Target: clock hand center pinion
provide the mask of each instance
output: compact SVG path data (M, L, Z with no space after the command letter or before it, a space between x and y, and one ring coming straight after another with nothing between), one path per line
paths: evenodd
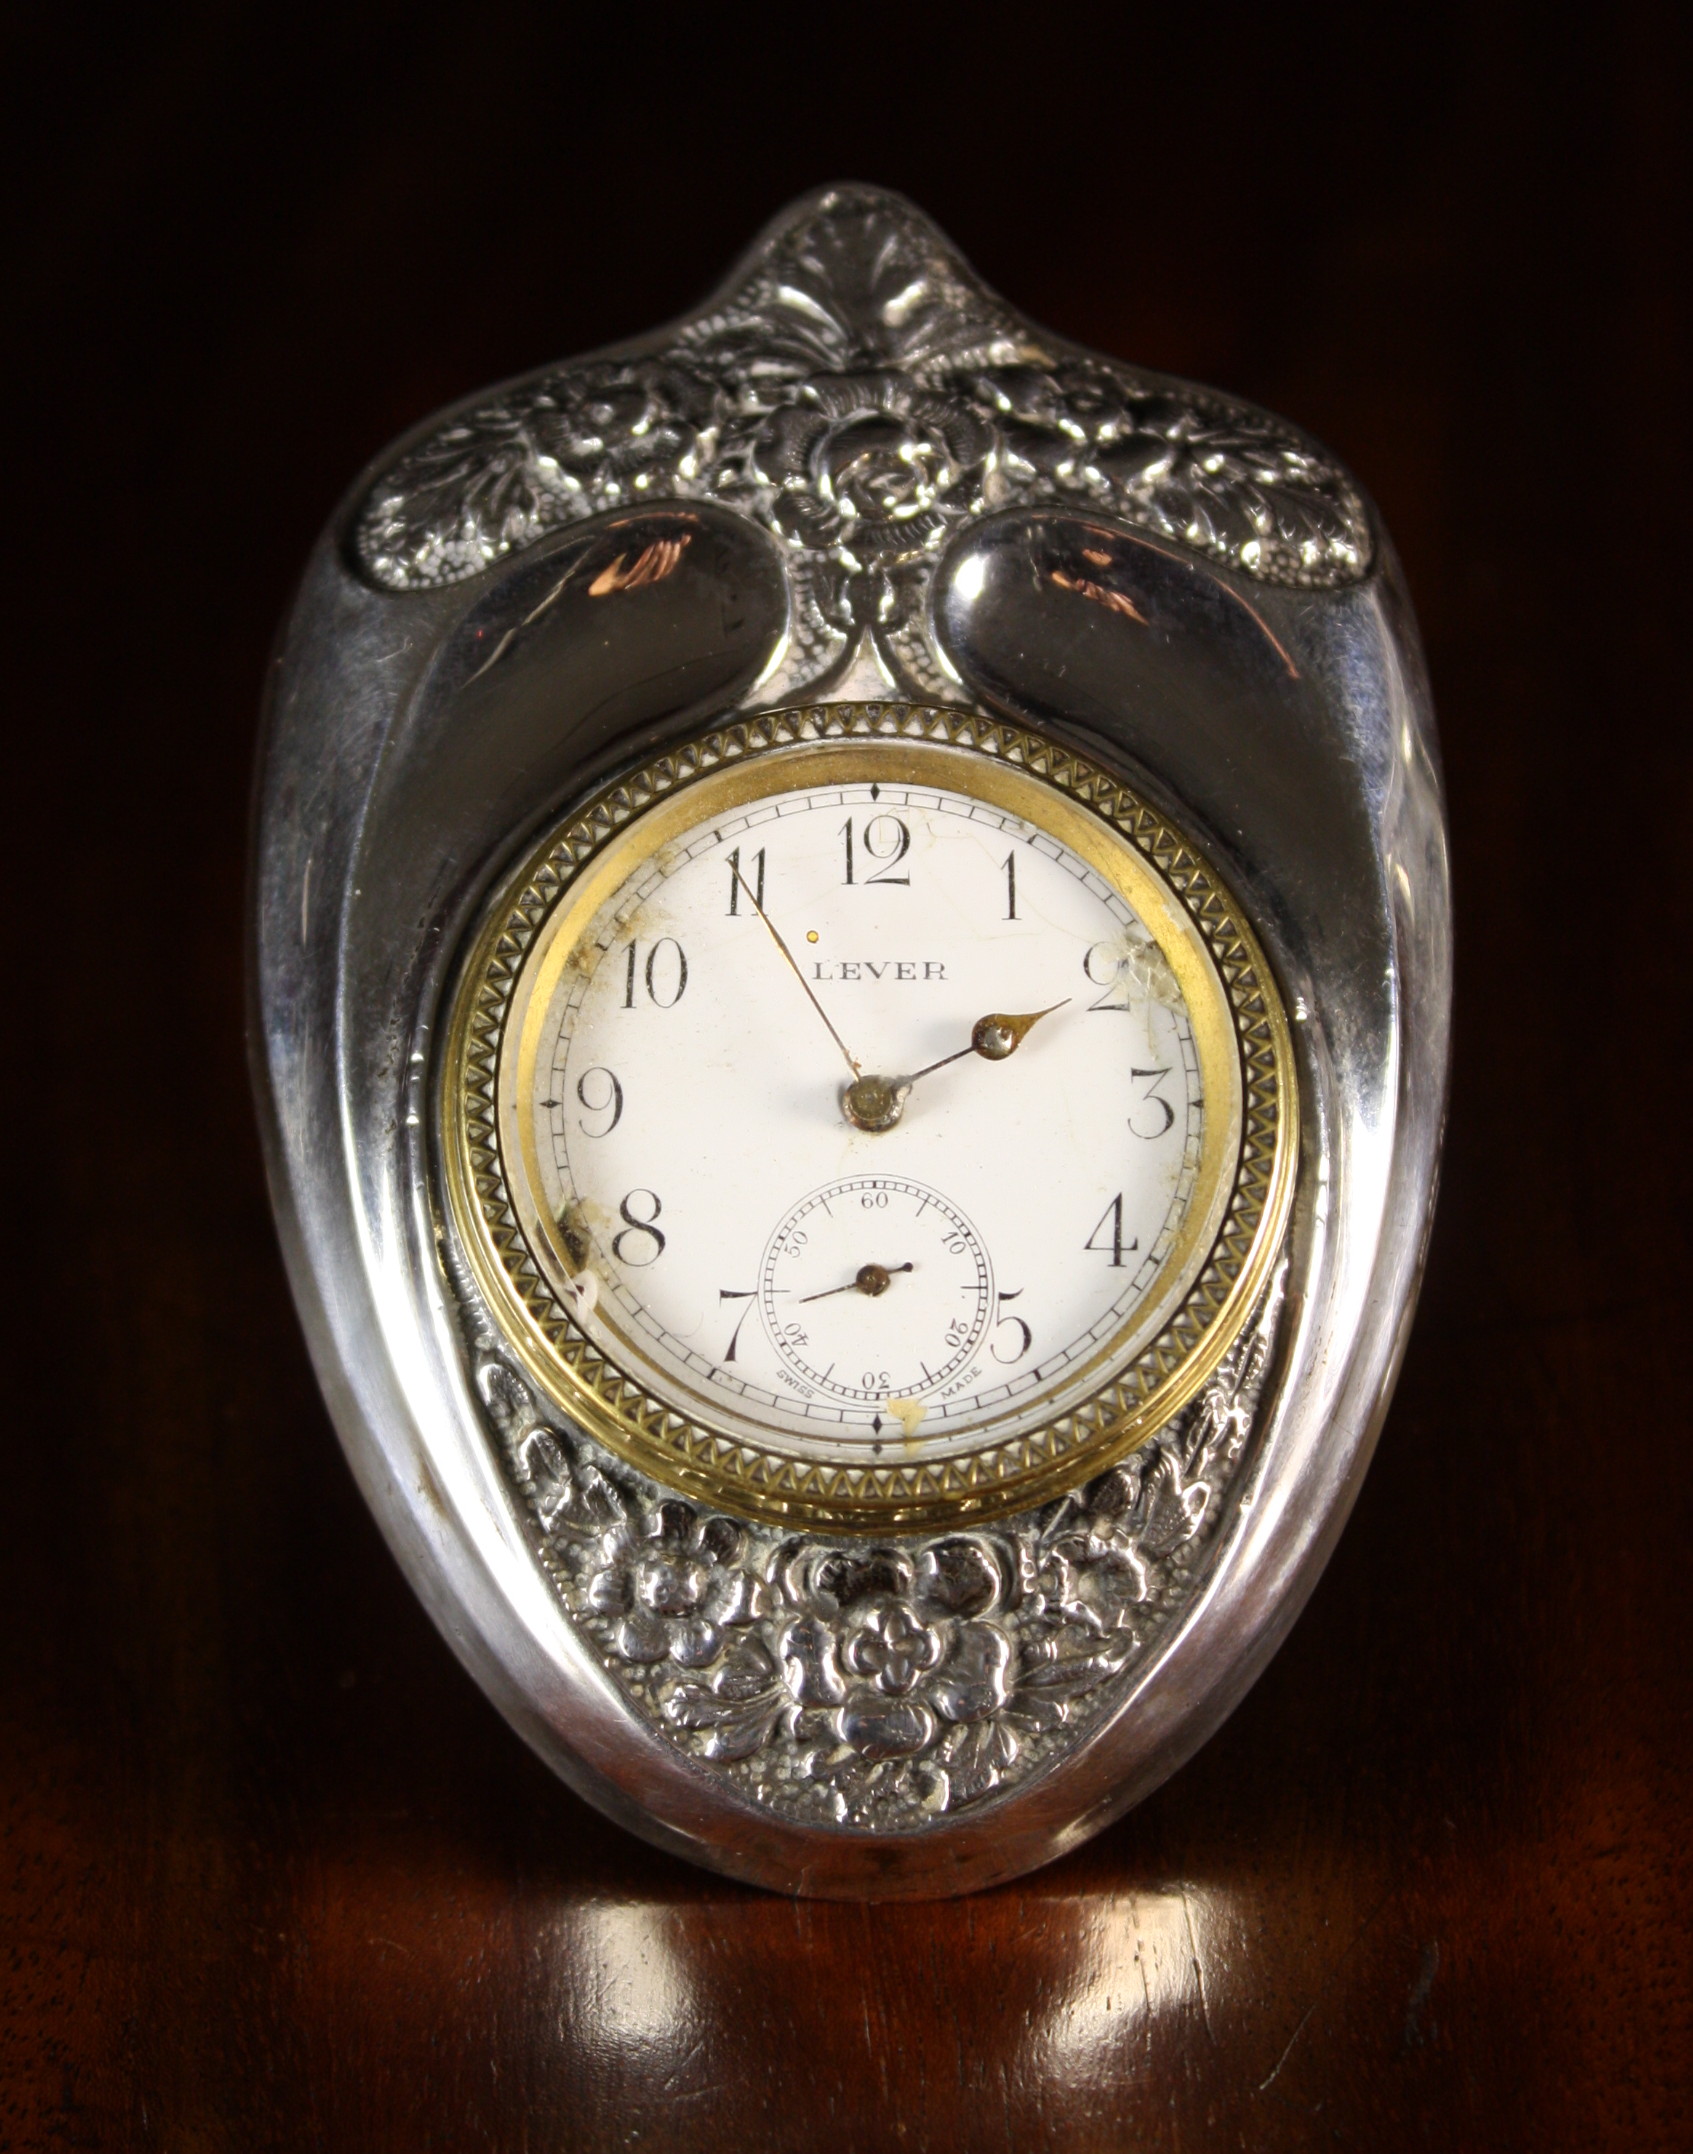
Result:
M877 706L837 706L729 728L613 789L551 832L500 894L459 984L443 1078L441 1148L451 1219L531 1372L563 1411L658 1478L742 1511L869 1528L1020 1508L1150 1434L1201 1384L1244 1322L1283 1227L1291 1178L1292 1070L1275 987L1243 921L1196 849L1111 777L1014 728L927 712L928 733L890 737Z

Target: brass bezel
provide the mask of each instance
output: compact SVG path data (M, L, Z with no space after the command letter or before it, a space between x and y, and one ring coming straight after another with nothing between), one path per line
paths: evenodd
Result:
M1011 1514L1077 1486L1143 1442L1190 1400L1227 1352L1253 1309L1283 1238L1294 1186L1298 1139L1296 1080L1286 1016L1262 950L1229 893L1194 844L1103 767L1023 727L945 709L893 704L827 704L739 719L661 755L600 791L549 831L501 886L462 969L452 1003L438 1093L439 1160L451 1219L479 1288L523 1369L563 1414L656 1480L731 1512L850 1531L922 1528ZM1064 804L1065 840L1121 888L1125 838L1149 879L1132 900L1145 917L1150 889L1197 928L1213 969L1204 1000L1188 994L1196 1036L1220 1025L1237 1055L1242 1119L1232 1187L1207 1259L1156 1338L1054 1422L954 1454L902 1464L850 1465L793 1456L708 1427L619 1367L579 1328L525 1239L507 1182L497 1082L515 996L536 937L562 902L585 923L628 874L616 841L640 819L655 851L670 820L693 818L692 788L733 769L741 799L804 784L861 781L949 785L991 800L1017 772L1016 793L1035 778ZM549 956L562 965L574 943L558 934ZM1177 1246L1165 1272L1192 1258ZM545 1005L533 982L523 1001ZM1195 1221L1215 1210L1195 1202Z

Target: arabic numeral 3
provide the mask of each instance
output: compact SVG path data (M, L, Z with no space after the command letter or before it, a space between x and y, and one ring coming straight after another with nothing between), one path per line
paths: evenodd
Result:
M1151 1141L1166 1134L1173 1126L1176 1118L1173 1104L1158 1088L1170 1074L1169 1068L1131 1069L1131 1079L1142 1084L1142 1105L1128 1117L1128 1130L1138 1138Z

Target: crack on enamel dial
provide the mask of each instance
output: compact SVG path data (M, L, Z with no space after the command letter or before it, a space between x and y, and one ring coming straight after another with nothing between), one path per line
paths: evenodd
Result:
M1084 1482L1172 1421L1218 1367L1258 1298L1284 1229L1298 1143L1290 1042L1273 983L1237 907L1190 843L1106 771L1039 735L962 711L843 703L740 720L655 760L594 798L544 841L495 902L456 991L442 1076L439 1149L449 1208L477 1282L528 1378L561 1412L660 1483L742 1515L869 1532L948 1526L1015 1512ZM807 1364L812 1332L845 1337L867 1312L908 1312L937 1291L959 1298L943 1343L979 1345L984 1310L1028 1343L1017 1313L997 1305L988 1256L966 1262L974 1230L960 1213L955 1251L841 1241L822 1271L726 1282L729 1314L781 1291L798 1319L789 1368L756 1419L730 1411L729 1388L712 1391L682 1365L700 1355L668 1335L629 1284L662 1255L675 1223L650 1185L631 1185L617 1214L574 1179L563 1135L544 1164L538 1110L559 1111L572 1074L557 1040L583 980L612 967L619 994L669 1007L683 995L683 950L636 935L653 895L625 863L650 858L661 882L698 824L698 801L800 797L828 771L850 777L868 750L912 774L961 772L960 795L1000 806L1037 796L1108 896L1114 874L1162 908L1159 944L1138 940L1123 962L1143 999L1187 1010L1212 1044L1172 1080L1190 1118L1175 1208L1144 1249L1128 1234L1120 1195L1083 1244L1102 1277L1127 1281L1121 1309L1066 1348L1060 1334L1033 1376L953 1400L938 1351L919 1360L924 1389L908 1395L894 1363L861 1372L865 1398L840 1405L834 1360ZM932 1238L947 1193L901 1176L896 1138L859 1136L855 1189L876 1232ZM575 1079L586 1152L623 1112L611 1072L597 1065ZM1040 1021L1049 1047L1059 1018L1037 1008L961 1027L1002 1060L1012 1031ZM1138 1096L1160 1072L1125 1069L1121 1105L1171 1126L1177 1106ZM590 949L582 939L626 886L637 911ZM1084 1009L1114 1008L1120 967L1089 974ZM880 1276L879 1299L839 1298L861 1269ZM757 895L741 868L723 888L732 909ZM700 1140L745 1145L755 1127L743 1119ZM768 1249L794 1258L792 1213ZM1176 995L1168 964L1187 967L1188 987ZM916 1071L917 1090L957 1077ZM1200 1075L1218 1110L1199 1116ZM517 1102L535 1091L534 1124Z
M618 1460L540 1401L496 1342L473 1286L460 1281L476 1389L545 1574L573 1626L652 1734L754 1804L789 1822L878 1833L919 1831L1031 1783L1067 1758L1145 1677L1204 1589L1249 1464L1274 1348L1286 1266L1274 1275L1250 1321L1196 1399L1128 1459L1053 1502L990 1526L868 1540L790 1531L692 1503Z

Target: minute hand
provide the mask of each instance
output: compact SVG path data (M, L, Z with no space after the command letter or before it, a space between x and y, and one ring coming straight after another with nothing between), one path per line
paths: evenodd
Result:
M785 941L766 912L756 893L741 873L738 864L734 868L735 879L748 898L807 997L846 1061L855 1079L860 1075L861 1065L852 1055L819 1001Z

